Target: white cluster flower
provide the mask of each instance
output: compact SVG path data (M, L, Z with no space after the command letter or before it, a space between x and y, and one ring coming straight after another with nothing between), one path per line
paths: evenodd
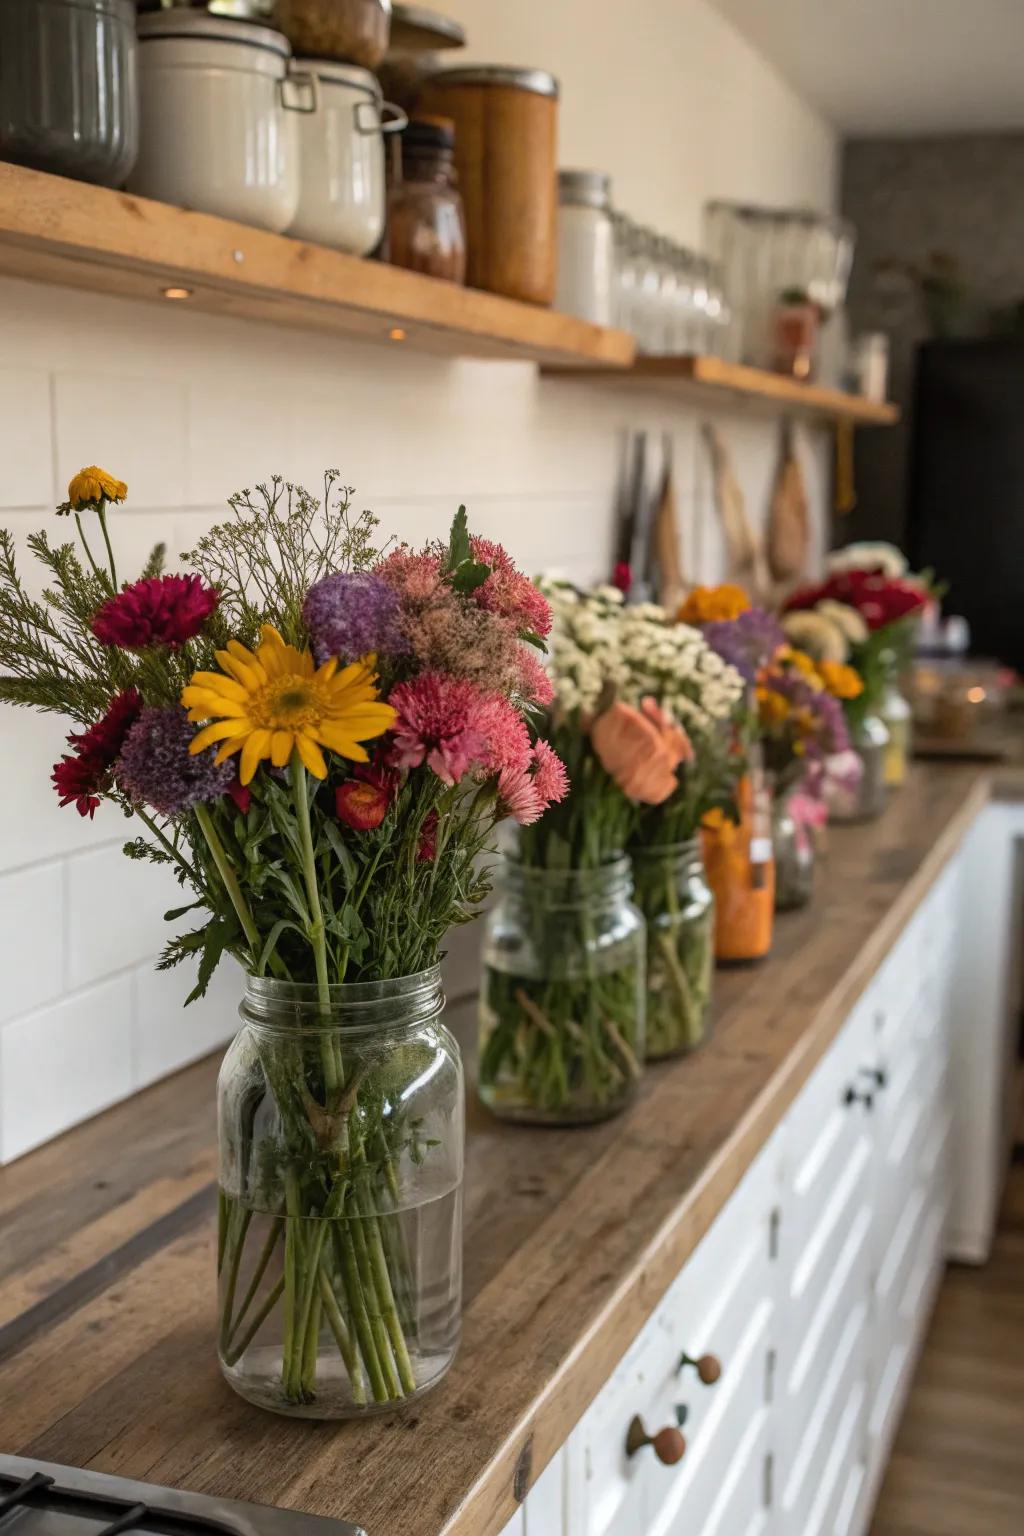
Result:
M742 676L709 647L699 630L672 622L665 610L653 603L626 605L618 588L604 587L582 594L562 583L542 579L541 586L553 609L552 668L557 703L567 712L592 712L609 686L623 701L636 705L645 696L652 696L694 734L709 735L734 713L745 691Z
M827 570L832 574L853 570L877 570L889 578L897 578L905 575L908 569L908 561L902 552L891 543L862 541L850 544L829 554L826 559Z

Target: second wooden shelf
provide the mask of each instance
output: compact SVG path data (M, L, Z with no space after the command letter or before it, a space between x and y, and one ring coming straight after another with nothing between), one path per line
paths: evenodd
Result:
M890 425L899 420L899 408L890 402L878 403L860 396L705 355L639 356L628 369L583 369L557 365L544 369L550 378L586 378L590 383L603 382L619 389L629 387L711 402L716 395L733 397L783 414L790 413L863 425Z

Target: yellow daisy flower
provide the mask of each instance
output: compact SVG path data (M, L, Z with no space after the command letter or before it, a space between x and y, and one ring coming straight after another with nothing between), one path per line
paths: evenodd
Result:
M68 506L77 512L87 507L96 507L102 501L122 502L127 496L127 485L97 466L93 465L82 469L70 480L68 487Z
M287 644L273 626L263 625L261 643L254 653L233 639L225 650L214 653L223 672L196 671L180 697L193 723L209 721L189 745L193 755L220 741L217 763L240 751L240 783L249 784L260 762L269 758L274 767L285 767L295 750L308 771L320 780L327 776L323 747L353 761L366 762L369 756L360 743L380 736L395 722L396 711L378 698L373 655L340 669L336 657L316 668L311 654Z

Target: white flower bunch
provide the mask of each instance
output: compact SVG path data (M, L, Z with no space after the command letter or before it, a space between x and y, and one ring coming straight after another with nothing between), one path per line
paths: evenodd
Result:
M860 541L831 552L826 558L826 570L831 574L852 570L878 571L890 578L897 578L906 575L908 568L908 561L899 548L888 542Z
M636 706L644 696L651 696L692 734L709 735L734 713L745 692L741 674L711 649L698 629L674 623L664 609L653 603L626 605L618 588L603 586L584 594L563 583L543 578L539 584L552 607L554 622L551 645L552 677L557 703L565 713L595 711L607 684L612 686L620 700Z

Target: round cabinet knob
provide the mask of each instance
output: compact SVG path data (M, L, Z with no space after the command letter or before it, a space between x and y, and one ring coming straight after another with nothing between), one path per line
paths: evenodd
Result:
M720 1379L722 1368L719 1358L711 1353L694 1358L684 1353L681 1358L679 1369L683 1370L688 1365L694 1367L698 1377L703 1384L709 1386L714 1384Z
M862 1104L867 1111L872 1111L874 1103L874 1095L870 1092L859 1091L851 1085L845 1092L843 1101L846 1106L851 1106L858 1103Z
M866 1068L862 1070L862 1075L868 1079L881 1089L886 1087L888 1082L888 1076L885 1068Z
M652 1448L657 1459L664 1465L674 1465L682 1459L686 1450L686 1441L680 1429L675 1426L666 1426L651 1435L648 1434L641 1417L637 1414L630 1423L626 1439L626 1454L632 1456L648 1445Z

